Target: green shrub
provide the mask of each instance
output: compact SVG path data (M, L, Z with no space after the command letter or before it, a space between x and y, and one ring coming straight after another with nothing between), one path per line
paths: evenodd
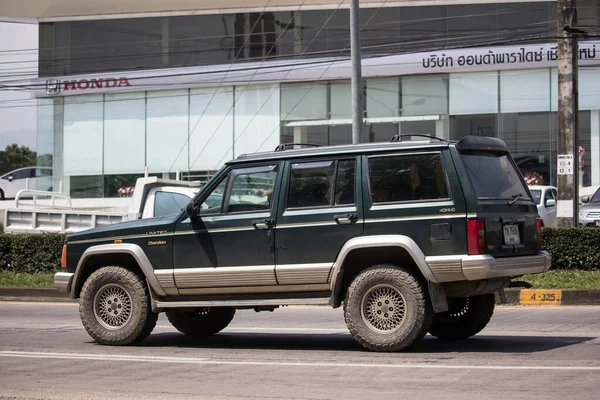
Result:
M600 270L600 229L594 228L553 228L547 227L543 229L542 242L542 248L547 251L552 255L552 269L558 269Z
M46 273L55 271L60 268L60 261L65 235L59 234L40 234L22 235L0 234L0 271L4 270L25 273Z
M0 271L10 271L24 273L46 273L55 271L60 268L60 258L65 235L61 234L36 234L26 235L0 234ZM551 253L553 269L567 269L592 270L600 271L600 229L594 228L553 228L547 227L543 229L542 242L542 248Z

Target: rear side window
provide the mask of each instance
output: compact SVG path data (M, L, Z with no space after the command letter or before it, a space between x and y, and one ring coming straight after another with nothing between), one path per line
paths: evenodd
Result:
M538 189L534 190L530 190L531 196L532 194L533 199L536 204L540 204L541 197L542 193L542 191Z
M467 170L477 196L479 199L494 198L511 199L519 195L525 196L527 192L521 180L519 173L514 166L509 157L505 154L482 153L476 154L462 154L462 158Z
M311 162L292 163L287 202L287 208L303 208L326 207L340 205L351 205L355 203L354 197L355 167L356 161L352 160L338 160Z
M405 155L375 157L369 158L369 172L371 196L373 204L382 203L405 202L424 200L449 199L449 193L440 154Z

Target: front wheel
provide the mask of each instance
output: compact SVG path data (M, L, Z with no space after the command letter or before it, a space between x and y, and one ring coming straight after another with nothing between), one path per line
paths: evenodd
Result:
M495 294L489 294L485 295L475 296L455 299L449 303L449 311L434 315L433 322L429 332L432 335L444 340L455 340L464 339L475 335L485 328L489 322L493 314L495 306Z
M206 336L215 334L227 327L232 320L235 314L236 309L227 307L212 307L191 311L171 311L166 313L169 322L179 331L185 334L193 336Z
M139 342L147 337L155 327L158 315L151 311L150 298L147 286L142 278L134 272L124 268L111 266L101 268L93 273L85 282L82 289L79 304L79 311L82 322L89 335L100 344L113 345L127 345Z
M376 351L396 351L404 349L414 344L423 338L431 324L432 312L424 285L406 268L390 265L379 265L370 268L359 274L348 288L344 304L344 312L346 323L350 332L360 345L369 350Z

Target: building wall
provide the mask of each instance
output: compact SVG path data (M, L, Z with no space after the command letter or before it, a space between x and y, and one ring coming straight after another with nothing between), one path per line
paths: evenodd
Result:
M62 180L64 189L77 197L114 197L120 187L130 185L148 168L149 173L173 177L178 170L200 179L219 168L227 161L244 153L273 150L279 143L299 142L330 145L351 143L350 84L348 80L151 91L110 94L98 94L39 100L39 148L53 151L56 186ZM401 76L370 78L365 81L365 107L366 127L363 142L387 141L396 133L433 134L446 139L459 139L465 135L493 136L504 139L524 173L539 173L547 184L556 184L556 70L543 69ZM583 185L600 184L598 149L600 105L600 67L590 67L581 70L580 93L582 106L580 114L580 144L585 149Z
M190 66L226 64L239 61L291 58L299 59L349 55L349 11L345 8L333 7L329 9L292 9L284 11L252 12L118 19L45 22L40 24L40 76L54 76ZM361 8L361 34L363 55L399 54L452 48L545 42L553 40L556 30L556 2L532 2L473 4L430 5L418 7L394 6ZM588 16L593 14L586 10L585 22L597 27L597 20Z
M53 165L55 185L77 197L115 197L120 187L129 185L145 172L172 177L180 170L186 179L204 179L227 161L243 153L272 150L280 143L300 142L329 145L351 143L350 68L348 58L348 10L329 6L311 9L260 12L246 11L196 15L44 22L40 28L40 79L30 85L38 99L38 149L41 165ZM468 4L447 4L361 8L366 130L362 142L388 141L395 133L432 134L451 140L470 135L501 137L506 142L524 174L539 173L545 184L556 184L556 138L557 84L555 35L556 3L539 1ZM580 58L580 141L584 151L581 183L600 185L600 42L582 42ZM583 1L582 25L597 26L598 5Z

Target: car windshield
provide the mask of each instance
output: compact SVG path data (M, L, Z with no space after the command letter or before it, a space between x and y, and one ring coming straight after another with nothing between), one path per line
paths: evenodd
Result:
M530 192L532 196L535 203L538 204L540 203L541 195L542 191L540 190L530 190Z
M598 189L593 196L591 200L592 203L600 203L600 189Z
M526 197L527 192L524 186L517 170L514 166L509 157L505 154L498 155L493 153L481 152L477 153L461 154L478 199L514 199L520 195Z

